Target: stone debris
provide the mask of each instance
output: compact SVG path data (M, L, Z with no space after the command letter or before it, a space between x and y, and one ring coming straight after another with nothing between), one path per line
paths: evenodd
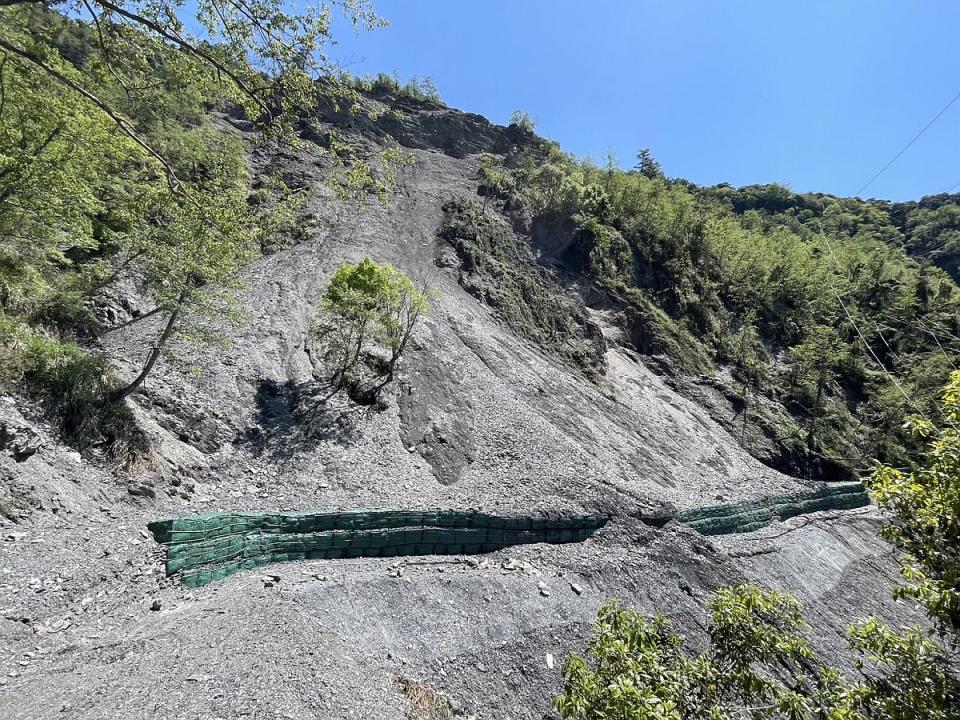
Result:
M132 483L128 485L127 491L130 495L149 498L153 499L156 498L156 492L155 488L149 485L140 483Z
M51 717L64 705L75 715L130 720L145 717L307 717L404 719L411 710L381 663L386 646L407 656L396 661L434 693L455 694L485 718L540 717L549 709L564 651L582 646L597 611L594 602L574 599L590 587L590 599L618 596L634 608L675 610L679 631L700 631L705 593L732 577L807 589L805 608L819 620L813 641L831 640L854 612L875 612L897 626L918 622L911 606L886 602L898 574L888 548L865 523L821 523L774 538L762 556L755 552L756 537L717 536L717 553L695 554L689 544L704 541L688 528L663 530L635 522L634 506L690 508L711 497L725 503L796 492L806 486L751 458L730 434L623 346L610 342L603 400L597 386L517 339L492 303L473 301L456 270L436 280L444 289L435 311L418 327L397 381L385 389L392 408L360 408L341 392L316 409L317 437L308 437L295 413L297 384L319 385L305 323L335 266L358 257L388 257L411 271L435 252L437 225L450 190L475 192L476 154L516 144L504 130L445 109L429 109L425 126L412 103L402 124L417 164L404 172L390 204L369 203L362 217L327 194L326 158L305 150L252 150L251 171L275 167L312 194L308 202L323 227L305 241L252 264L243 293L256 322L223 329L231 343L210 362L200 349L190 359L206 371L200 380L162 364L130 405L155 442L153 458L178 469L166 481L173 489L195 488L189 499L167 493L150 470L117 474L63 446L43 423L22 419L18 401L0 397L0 419L35 431L43 446L25 462L0 451L0 501L21 493L41 518L27 532L0 546L0 600L5 658L0 674L0 717ZM458 559L457 566L492 572L405 572L398 562L379 558L322 560L336 582L305 582L286 594L258 592L263 570L244 571L234 581L189 593L164 576L158 559L129 541L152 519L209 511L302 510L321 508L470 508L507 515L530 512L552 517L604 508L617 520L584 546L532 547ZM128 373L138 367L157 327L145 321L103 338L111 357ZM691 601L664 569L682 568L695 594ZM39 644L52 649L21 672L16 662ZM394 403L412 372L422 373L403 408ZM541 603L547 580L558 587L557 601ZM450 658L442 675L428 659L437 653ZM507 229L495 200L488 218ZM331 124L311 117L320 140ZM195 432L204 416L214 419L209 431ZM124 301L141 302L133 288L122 291ZM209 685L203 683L203 668L217 669ZM287 586L306 563L288 569ZM555 571L588 583L584 587L557 576ZM477 288L493 299L500 287ZM308 575L326 581L314 564ZM721 450L722 463L704 462Z

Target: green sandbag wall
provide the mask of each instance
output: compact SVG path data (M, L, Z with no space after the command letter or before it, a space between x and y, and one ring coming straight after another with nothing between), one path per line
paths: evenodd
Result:
M559 517L501 517L473 511L432 510L422 511L390 510L362 511L268 512L213 513L153 522L147 526L156 540L166 547L166 574L180 573L182 585L195 587L226 577L238 571L287 560L444 554L470 554L488 552L517 544L581 542L606 523L607 519L595 516Z
M817 511L848 509L866 506L870 500L865 488L860 482L830 485L815 491L770 497L746 503L709 506L683 511L676 518L704 535L717 535L750 532L767 526L775 519L785 520L791 517Z

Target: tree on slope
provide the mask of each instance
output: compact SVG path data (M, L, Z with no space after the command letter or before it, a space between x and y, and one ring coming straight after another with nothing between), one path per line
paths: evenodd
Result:
M113 400L123 399L143 383L165 346L188 315L232 316L230 297L241 267L252 257L259 217L246 201L249 182L241 146L209 128L205 115L210 102L236 102L266 137L290 138L297 113L314 106L320 95L339 92L331 77L335 67L324 52L331 43L331 19L338 8L360 29L380 25L367 0L345 0L304 7L289 0L203 0L187 5L174 2L83 0L50 3L37 0L0 0L0 293L0 311L30 323L46 321L51 298L77 297L56 307L83 308L83 296L127 274L136 279L145 293L154 297L166 318L137 378L111 395Z
M378 263L366 258L359 262L341 265L333 276L321 304L319 321L316 326L316 333L334 367L333 381L338 388L351 381L365 353L378 346L384 347L388 354L384 375L388 381L393 379L396 367L421 316L428 311L430 290L425 287L417 287L411 279L388 263Z
M939 416L931 418L920 416L909 417L906 424L913 434L929 443L929 452L921 466L910 473L887 465L878 467L870 480L871 493L880 506L890 514L891 521L882 528L882 535L902 552L902 573L907 583L894 589L897 596L919 601L953 644L960 642L960 371L954 371L943 393Z

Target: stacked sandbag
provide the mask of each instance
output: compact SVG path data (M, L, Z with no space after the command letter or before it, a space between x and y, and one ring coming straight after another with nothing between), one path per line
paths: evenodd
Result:
M870 499L863 485L859 482L828 485L813 491L788 495L773 496L749 502L700 507L679 513L677 519L704 535L717 535L750 532L767 526L776 519L783 520L799 515L820 511L858 508L869 504Z
M447 554L471 554L489 552L517 544L581 542L606 523L606 518L594 516L556 517L503 517L472 511L433 510L419 511L395 510L352 511L209 513L190 517L161 520L147 525L155 539L166 547L166 574L179 576L184 585L193 587L221 579L240 570L288 560Z

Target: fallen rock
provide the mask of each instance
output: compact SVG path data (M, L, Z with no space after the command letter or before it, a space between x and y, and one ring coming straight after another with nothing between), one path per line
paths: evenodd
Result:
M9 422L0 422L0 449L8 452L17 463L23 462L38 452L42 444L40 436L30 428L24 425L15 425Z
M151 486L144 484L131 483L127 489L130 495L150 498L152 499L156 497L156 490Z

